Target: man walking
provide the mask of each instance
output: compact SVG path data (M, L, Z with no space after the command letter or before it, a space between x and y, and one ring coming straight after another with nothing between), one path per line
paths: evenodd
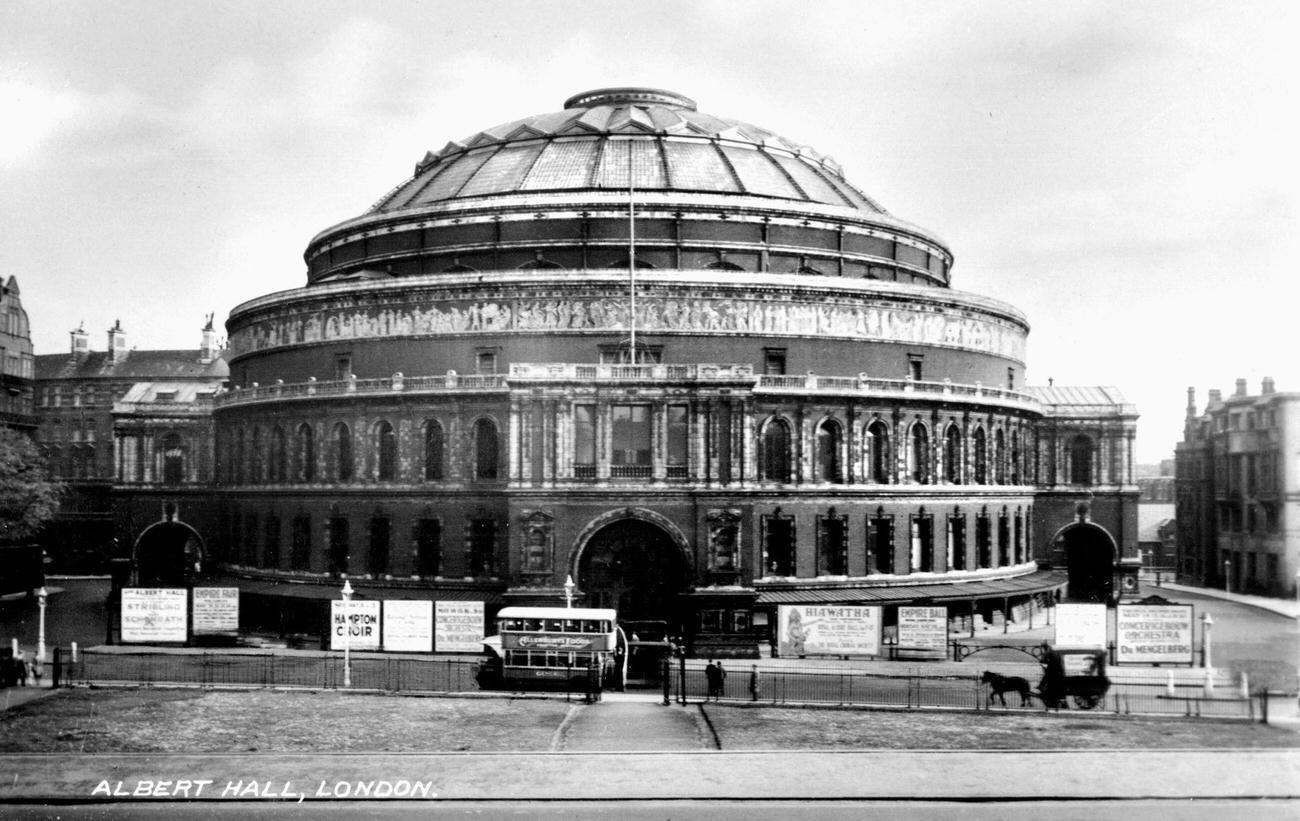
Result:
M711 658L705 669L706 678L708 687L708 698L719 700L722 693L725 676L725 672L720 663L715 663Z

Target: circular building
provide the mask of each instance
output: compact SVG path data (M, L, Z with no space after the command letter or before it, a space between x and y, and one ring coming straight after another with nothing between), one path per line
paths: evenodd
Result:
M250 579L311 581L346 574L374 597L482 600L494 605L562 602L568 576L585 605L617 607L623 620L657 621L710 649L751 648L770 636L778 604L954 603L953 616L1021 608L1062 581L1037 569L1031 546L1039 401L1020 389L1028 322L1014 306L950 288L953 254L933 233L894 216L848 181L831 158L756 125L703 113L685 96L655 89L619 88L576 94L561 110L491 127L425 155L406 179L363 214L322 231L307 244L307 284L240 304L228 318L232 390L216 398L215 420L224 565Z

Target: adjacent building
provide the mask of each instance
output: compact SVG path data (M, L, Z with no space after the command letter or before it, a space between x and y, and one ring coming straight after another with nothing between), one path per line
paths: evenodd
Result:
M210 316L196 348L187 350L138 350L131 347L120 321L107 331L105 351L93 351L83 326L71 332L68 352L36 356L36 437L51 473L67 487L59 514L46 529L41 541L54 569L61 572L102 572L109 557L132 557L143 530L164 518L167 505L175 506L178 496L205 493L212 484L211 415L213 396L224 384L229 371ZM150 488L166 488L166 499L149 494Z
M1205 411L1197 410L1194 389L1189 387L1183 440L1176 447L1176 504L1178 573L1192 583L1226 588L1238 592L1293 596L1300 567L1300 465L1293 455L1300 450L1300 392L1277 392L1273 378L1264 378L1259 394L1249 394L1246 380L1238 379L1233 393L1225 399L1219 390L1211 390Z

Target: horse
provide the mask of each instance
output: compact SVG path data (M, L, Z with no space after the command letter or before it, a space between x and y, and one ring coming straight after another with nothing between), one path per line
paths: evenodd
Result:
M979 679L990 686L991 690L989 697L990 705L994 697L998 698L1002 706L1006 706L1005 692L1015 692L1019 694L1021 701L1020 706L1025 706L1032 695L1029 682L1024 678L1012 676L1005 676L989 671L984 671Z

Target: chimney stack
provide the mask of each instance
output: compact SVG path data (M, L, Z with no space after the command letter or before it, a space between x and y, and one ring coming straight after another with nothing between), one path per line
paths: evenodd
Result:
M1214 406L1222 403L1222 394L1220 389L1210 389L1208 392L1208 406Z
M1247 394L1247 380L1243 378L1237 378L1235 384L1235 390L1234 397L1245 397Z
M206 318L206 323L202 330L200 350L200 362L204 364L208 364L217 358L219 351L216 339L216 333L213 326L213 322L214 314L208 314Z
M121 326L120 319L117 319L113 327L108 330L108 357L110 361L119 361L125 358L127 354L126 335Z
M1187 387L1187 399L1185 415L1186 419L1191 419L1196 416L1195 389L1194 387Z
M1265 395L1272 394L1275 392L1275 385L1274 380L1270 375L1262 378L1262 388L1261 393Z
M70 353L71 357L74 361L78 361L86 357L89 352L89 343L88 336L84 329L84 322L79 324L78 328L70 332Z

